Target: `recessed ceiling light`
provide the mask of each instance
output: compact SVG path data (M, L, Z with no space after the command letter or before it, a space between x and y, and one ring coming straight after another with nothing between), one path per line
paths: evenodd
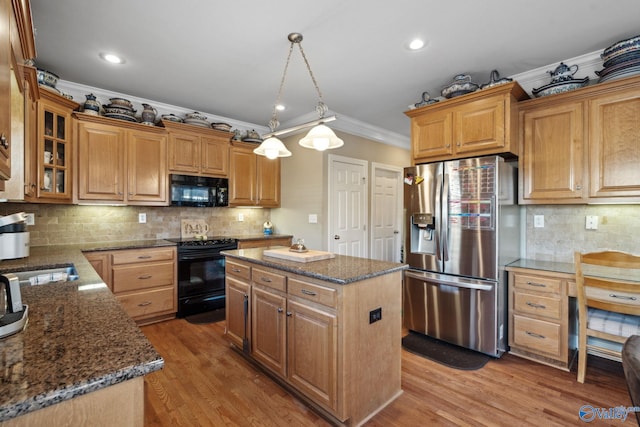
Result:
M126 61L120 57L116 55L107 53L100 53L100 57L106 61L115 64L122 64Z
M277 104L275 108L279 111L283 111L287 108L283 105L281 104Z
M425 42L423 40L419 39L415 39L411 41L408 46L410 50L418 50L424 47L425 46Z

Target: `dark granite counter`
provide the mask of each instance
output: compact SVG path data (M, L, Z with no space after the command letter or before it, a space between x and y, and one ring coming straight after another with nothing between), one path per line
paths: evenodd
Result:
M274 234L270 235L258 234L253 234L253 235L231 236L230 237L238 239L239 241L256 240L268 240L272 239L291 238L294 236L290 235Z
M132 242L65 246L31 247L29 258L0 261L0 273L74 265L79 275L78 281L21 287L23 302L29 306L28 324L24 331L0 340L0 422L33 411L161 369L164 361L116 299L82 254L82 250L128 249L138 247L174 245L165 241Z
M228 257L252 262L257 264L338 284L347 284L409 268L407 264L396 263L341 255L337 255L331 259L309 262L296 262L262 255L265 248L254 248L229 251L224 251L223 254Z

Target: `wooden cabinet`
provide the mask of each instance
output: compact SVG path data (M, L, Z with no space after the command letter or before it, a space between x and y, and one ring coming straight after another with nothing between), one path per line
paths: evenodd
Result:
M163 121L163 125L168 131L168 165L170 173L228 178L229 172L229 147L232 133L185 124Z
M100 251L88 252L84 254L89 261L123 306L126 312L140 325L174 318L177 310L177 255L175 247L158 247L108 251Z
M25 198L33 202L62 203L72 203L72 181L74 170L73 157L74 143L72 124L72 112L80 105L68 99L41 86L39 90L39 98L37 102L36 136L34 150L34 169L30 174L25 176L25 182L30 188L25 190Z
M520 103L520 120L521 124L519 170L519 198L521 204L619 203L640 203L640 169L636 166L640 160L640 123L637 118L640 113L640 77L632 77L590 86L569 92Z
M13 108L17 98L22 98L21 93L25 93L22 65L28 59L33 59L36 55L32 21L29 2L21 1L0 0L0 190L4 190L4 182L12 177L12 147L14 143L22 145L22 138L13 138L14 133L12 127L23 124L23 110ZM22 137L22 131L19 136Z
M560 199L566 202L583 202L586 194L586 184L584 180L585 149L586 145L584 123L584 102L568 102L530 109L521 108L521 126L523 133L524 143L521 149L520 165L520 198L522 203L538 200Z
M411 119L411 139L413 164L483 155L496 154L518 155L517 134L517 102L529 97L517 83L513 82L425 106L405 112Z
M76 113L77 121L76 130L78 146L77 185L77 202L90 202L122 203L130 205L147 205L168 206L167 173L166 161L167 139L164 129L129 123L122 123L118 120Z
M400 391L400 367L401 295L401 272L385 275L345 285L291 273L275 268L227 256L226 261L226 277L227 317L226 336L232 344L246 353L287 389L319 408L335 422L358 426L373 412L390 402ZM384 322L369 323L370 310L381 307Z
M571 321L573 317L571 308L576 303L570 303L568 296L568 290L569 284L572 280L570 275L536 270L517 269L509 272L509 344L511 353L565 370L569 370L575 351L570 351L570 337L575 334L575 321Z
M256 155L253 151L255 144L239 142L233 142L230 152L229 197L229 206L247 206L280 207L281 180L280 159L268 159L263 156Z
M238 249L243 249L263 247L276 246L291 246L292 242L292 236L285 236L281 237L254 238L248 239L242 239L238 241Z

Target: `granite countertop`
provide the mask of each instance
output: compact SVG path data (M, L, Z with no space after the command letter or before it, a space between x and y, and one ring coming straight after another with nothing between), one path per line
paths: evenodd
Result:
M23 303L29 305L28 323L24 331L0 340L0 422L20 415L161 369L164 361L82 254L82 250L99 250L174 245L165 241L140 241L101 244L30 247L30 256L24 259L0 261L0 273L74 265L79 275L78 281L21 287Z
M559 273L571 274L575 274L575 267L573 263L549 261L543 261L531 259L520 259L507 265L506 268L509 269L510 267L517 268L523 268L536 270L540 270Z
M258 234L253 234L253 235L231 236L232 237L238 239L239 241L252 240L265 240L274 239L287 238L291 238L294 236L290 235L274 234L270 235Z
M221 252L225 256L255 263L261 265L305 276L343 285L402 270L407 269L409 265L405 264L341 255L337 255L331 259L309 262L297 262L262 255L265 248L253 248Z

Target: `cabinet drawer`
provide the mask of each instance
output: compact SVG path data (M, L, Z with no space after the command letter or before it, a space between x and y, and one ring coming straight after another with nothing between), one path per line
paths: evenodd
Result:
M556 320L559 320L562 312L560 298L551 296L545 296L530 294L522 292L516 292L514 295L514 309L519 312L541 316Z
M308 300L313 301L326 306L333 307L337 307L337 291L334 289L325 287L295 279L289 278L288 283L288 294L304 298Z
M164 288L124 295L117 295L116 298L120 301L128 315L134 318L174 310L174 288Z
M540 292L546 292L559 294L561 289L561 280L559 279L550 278L538 276L534 276L522 274L515 274L515 287L522 289L532 290Z
M112 254L112 265L159 261L170 260L174 259L175 248L171 247L165 248L158 248L138 250L130 250L114 251Z
M561 345L560 332L561 328L559 324L520 316L514 315L513 345L527 348L536 353L543 353L558 358L561 354Z
M233 276L243 279L250 280L251 276L251 271L250 266L243 264L238 263L227 258L225 262L225 274Z
M254 283L269 287L281 291L286 292L286 276L257 268L253 267L251 274L252 280Z
M133 264L113 267L113 292L116 293L168 285L173 287L174 283L174 262L162 262L160 263L151 263L140 265Z

